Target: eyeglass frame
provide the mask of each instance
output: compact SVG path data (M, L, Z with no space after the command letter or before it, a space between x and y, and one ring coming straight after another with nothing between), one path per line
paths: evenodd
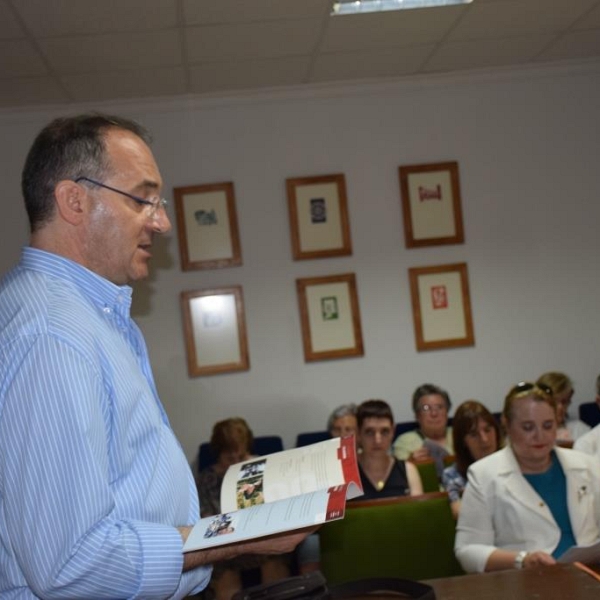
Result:
M155 218L157 213L160 208L165 209L168 204L167 200L158 196L156 202L150 201L108 185L84 176L81 176L73 180L76 184L82 181L86 181L99 187L104 188L129 198L131 199L139 205L146 207L152 207L148 209L148 216L153 219Z
M442 405L434 405L427 403L417 407L417 412L421 412L430 413L435 410L439 412L448 412L449 409L447 404L445 403Z

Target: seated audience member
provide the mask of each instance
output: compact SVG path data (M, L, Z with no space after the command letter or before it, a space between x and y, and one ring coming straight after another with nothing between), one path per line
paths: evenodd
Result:
M467 469L474 462L497 451L501 445L500 427L496 419L483 404L475 400L467 400L458 407L453 417L453 439L456 462L443 470L442 485L448 494L453 515L457 519L460 510L461 498L467 483Z
M573 448L577 450L596 457L596 458L600 463L600 424L599 424L583 435L576 440L575 440Z
M566 374L559 372L546 372L538 378L537 383L548 386L552 391L557 410L557 442L573 442L582 435L590 430L589 426L579 419L569 419L568 414L568 409L571 403L574 392L573 386L570 379Z
M596 378L595 387L595 398L594 402L586 403L585 406L585 412L581 415L585 422L592 427L594 427L600 423L600 375Z
M216 462L199 473L197 482L202 518L220 513L220 492L224 476L229 466L252 458L250 451L253 441L253 434L245 420L237 417L219 421L214 425L210 442L211 449L216 457ZM214 564L210 587L213 591L216 600L229 600L234 593L242 588L241 571L260 568L262 582L275 581L289 576L289 555L242 555L232 559Z
M451 403L448 393L440 387L430 384L423 384L415 390L412 400L412 406L418 425L418 429L401 434L395 441L393 445L393 453L397 459L418 461L430 458L435 460L437 472L440 480L445 467L444 460L445 456L454 454L452 434L452 428L448 426L448 414L451 407Z
M534 568L555 563L557 558L573 545L587 545L597 542L600 536L600 462L578 451L555 446L557 425L556 404L548 387L530 383L520 383L512 388L506 398L502 418L507 434L507 447L472 464L468 471L468 484L464 492L457 527L455 546L456 557L467 572L478 572L517 568Z
M357 430L356 409L356 404L345 404L336 408L331 414L328 419L327 428L330 434L333 438L338 437L345 437L351 435L356 435Z
M421 480L417 469L414 464L396 459L390 452L394 429L394 418L390 407L384 400L368 400L359 405L357 412L358 431L357 436L357 444L361 451L358 457L359 470L364 492L357 500L386 497L409 495L418 495L423 493Z

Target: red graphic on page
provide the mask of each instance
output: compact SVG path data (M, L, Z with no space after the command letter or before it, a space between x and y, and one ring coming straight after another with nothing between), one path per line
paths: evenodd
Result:
M333 487L328 490L329 496L326 512L326 521L342 518L345 512L346 498L346 491L347 485Z
M440 285L436 286L432 286L431 291L432 305L433 309L444 309L448 308L448 302L447 289L445 285Z
M337 453L338 458L341 462L342 470L345 484L353 482L362 490L362 486L356 458L356 448L354 435L340 439L340 446Z

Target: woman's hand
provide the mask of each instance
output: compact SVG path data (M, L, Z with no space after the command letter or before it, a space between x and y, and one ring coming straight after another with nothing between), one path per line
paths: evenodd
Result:
M523 560L523 568L531 568L536 567L556 564L556 560L549 554L545 552L541 551L535 551L527 554Z
M418 449L411 453L410 458L410 460L417 461L421 461L430 458L430 455L428 450L427 447L423 446L422 447Z

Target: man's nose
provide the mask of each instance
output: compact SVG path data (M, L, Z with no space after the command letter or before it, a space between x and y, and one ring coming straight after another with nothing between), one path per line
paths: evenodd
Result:
M171 222L164 207L160 207L157 211L152 220L152 229L156 232L161 234L166 233L171 230L172 226Z

